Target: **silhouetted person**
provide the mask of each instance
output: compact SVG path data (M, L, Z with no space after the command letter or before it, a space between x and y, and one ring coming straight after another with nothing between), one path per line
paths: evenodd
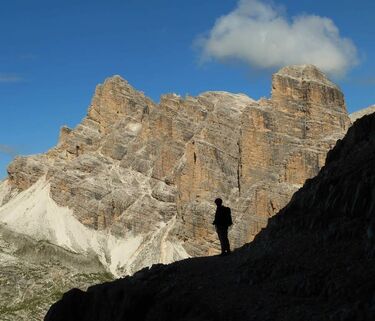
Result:
M222 205L222 199L218 198L214 201L217 206L216 212L215 214L215 218L212 224L215 225L219 240L220 240L221 248L221 255L225 255L230 253L231 252L228 237L228 227L232 225L231 211L229 207L226 207Z

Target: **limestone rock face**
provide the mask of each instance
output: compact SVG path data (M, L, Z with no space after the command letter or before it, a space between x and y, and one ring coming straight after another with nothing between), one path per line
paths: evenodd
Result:
M368 107L360 110L351 114L350 113L350 118L352 122L353 122L362 117L366 115L367 115L371 114L375 112L375 105Z
M240 179L242 195L251 200L252 209L249 211L259 218L266 219L283 207L294 191L297 186L301 186L307 178L313 177L324 163L326 153L334 143L347 129L350 124L346 111L343 95L339 89L333 84L317 69L313 65L285 67L273 76L271 100L262 100L246 109L242 116L240 145L241 155L241 170Z
M75 129L62 128L59 143L45 154L29 157L19 157L8 167L10 191L13 195L27 189L44 176L50 185L50 195L57 205L70 208L78 220L87 227L122 238L141 236L143 241L132 255L132 272L145 265L141 258L151 257L154 262L169 262L183 257L212 254L218 251L217 237L211 224L215 211L213 200L222 196L226 205L232 208L234 223L230 236L233 246L237 247L251 240L266 224L268 219L284 206L305 180L315 175L324 163L327 152L348 129L350 122L341 91L313 65L284 67L272 78L272 98L255 101L245 95L222 92L207 92L195 97L182 98L174 94L163 95L158 105L133 88L119 76L114 76L98 86L86 117ZM4 197L3 203L11 197Z
M287 320L291 321L310 320L354 320L373 321L375 317L374 289L375 285L375 113L364 117L354 123L343 140L338 142L333 150L329 152L325 165L316 177L309 179L280 212L270 219L268 226L257 235L254 241L224 257L218 256L192 258L167 265L154 265L122 279L93 286L86 291L71 290L52 306L46 316L44 321L66 321L78 319L84 321L125 320L197 320L202 321L241 320Z

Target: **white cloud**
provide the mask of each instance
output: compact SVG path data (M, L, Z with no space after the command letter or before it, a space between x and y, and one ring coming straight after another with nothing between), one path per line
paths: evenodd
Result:
M329 74L336 76L342 76L354 65L358 62L356 48L351 40L340 36L338 28L331 19L314 15L299 15L289 19L284 15L282 9L264 1L256 0L240 0L236 8L228 14L219 18L207 36L199 38L198 43L202 50L202 56L203 62L214 58L221 61L237 59L257 68L273 68L291 64L313 64Z

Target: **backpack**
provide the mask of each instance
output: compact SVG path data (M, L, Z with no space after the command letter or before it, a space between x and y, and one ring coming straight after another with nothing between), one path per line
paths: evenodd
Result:
M225 225L230 226L233 224L231 214L231 209L228 207L224 207L225 219L225 220L227 224Z

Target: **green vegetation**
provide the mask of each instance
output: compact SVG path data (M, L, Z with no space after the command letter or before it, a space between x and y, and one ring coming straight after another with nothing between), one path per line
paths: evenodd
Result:
M70 252L48 243L36 242L22 235L10 234L7 230L0 226L0 321L18 321L22 320L35 321L41 321L52 304L61 298L64 293L74 287L85 290L92 285L109 281L114 278L99 264L96 258L79 255Z

